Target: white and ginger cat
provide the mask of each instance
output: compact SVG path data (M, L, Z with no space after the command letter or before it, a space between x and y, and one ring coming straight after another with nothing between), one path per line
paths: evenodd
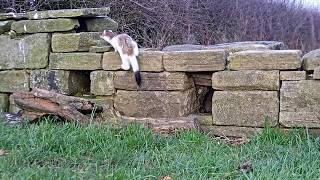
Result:
M121 68L124 70L129 70L131 66L133 71L134 72L136 81L139 87L141 84L141 78L138 61L137 62L137 57L139 54L138 46L137 44L129 35L125 34L116 34L110 30L104 30L101 36L102 40L103 39L113 46L115 52L118 52L121 58L122 62Z

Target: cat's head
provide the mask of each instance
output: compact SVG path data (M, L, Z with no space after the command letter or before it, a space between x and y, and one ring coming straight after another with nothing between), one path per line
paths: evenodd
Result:
M110 30L104 30L101 36L100 37L105 40L108 41L110 41L116 34Z

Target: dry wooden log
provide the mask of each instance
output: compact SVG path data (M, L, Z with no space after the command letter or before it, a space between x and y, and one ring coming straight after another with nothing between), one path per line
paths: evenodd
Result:
M76 122L85 123L89 122L90 118L84 114L90 114L94 109L98 112L103 109L100 107L96 107L94 103L84 99L76 97L67 96L53 92L45 90L39 89L35 89L30 92L21 91L13 94L14 101L22 110L22 117L24 117L31 121L39 118L45 115L50 115L48 114L56 115L68 120Z

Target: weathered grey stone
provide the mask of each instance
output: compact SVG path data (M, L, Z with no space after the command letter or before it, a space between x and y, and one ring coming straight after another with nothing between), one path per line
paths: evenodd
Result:
M286 127L304 127L306 126L310 128L319 128L320 126L320 81L308 80L301 81L283 81L280 93L280 124Z
M97 53L52 53L51 52L49 60L50 58L49 68L51 69L72 70L97 70L102 68L101 63L102 55Z
M306 71L280 71L280 80L283 81L291 81L306 80L307 76Z
M91 93L95 95L111 95L115 93L114 82L114 72L100 71L94 71L90 73L91 85Z
M226 59L226 52L223 50L199 50L195 51L181 51L165 52L163 56L163 61L164 67L166 71L183 71L189 72L212 71L216 71L223 70L225 69Z
M180 92L175 91L171 92L167 91L127 91L119 90L117 91L114 103L115 109L125 116L138 117L155 117L153 118L162 117L179 117L188 115L195 111L194 105L196 100L195 88L194 90L193 88L186 91Z
M14 101L13 95L10 95L9 100L10 105L9 108L9 112L12 113L16 114L21 110L22 110Z
M7 21L0 21L0 35L6 32L10 31L11 27L11 24L14 22L9 20Z
M301 51L297 50L267 50L263 51L252 50L248 51L244 51L230 54L229 58L228 59L230 63L229 64L229 69L234 70L282 70L297 69L301 67Z
M196 122L196 124L207 126L212 126L213 124L213 119L211 113L210 115L206 114L192 114L187 117L193 118L194 118L194 119Z
M15 92L21 90L29 90L29 75L26 71L22 70L13 70L11 71L0 71L0 92L8 92L6 93Z
M13 23L12 22L11 29L13 30L17 33L19 34L26 33L31 33L50 32L54 32L69 31L79 27L79 23L77 19L66 19L60 18L62 19L56 19L36 20L27 20L17 21Z
M54 34L52 37L52 52L66 52L85 51L89 51L90 47L93 46L104 46L109 44L104 40L100 38L101 33L97 32L84 32L82 33L62 34Z
M227 126L201 126L202 131L210 135L226 137L238 137L249 138L257 134L262 133L263 129L263 128L245 127Z
M279 71L274 71L276 70L270 71L248 70L243 70L241 71L223 71L215 73L212 76L212 85L213 89L220 90L279 90L280 86L279 75Z
M141 51L139 54L138 60L139 66L141 71L152 72L160 72L164 70L163 65L163 53L159 51ZM103 61L102 65L104 70L120 70L121 68L121 62L122 64L120 57L118 53L112 52L105 52L103 56Z
M91 46L89 50L89 52L96 53L100 53L109 52L113 50L112 46Z
M86 25L87 29L87 31L92 32L101 32L105 30L108 30L117 31L118 25L119 24L112 19L108 17L99 17L97 18L90 18L85 20Z
M264 127L266 120L270 126L277 126L278 122L279 105L278 94L276 91L214 91L212 106L213 122L214 125L232 125L236 126L257 127Z
M85 98L95 103L98 106L102 107L102 112L96 115L99 115L95 117L95 120L99 120L105 122L107 121L108 123L119 119L120 115L114 108L113 105L113 96L95 96L97 97L89 98Z
M41 19L60 18L65 18L84 17L88 17L105 16L109 14L110 12L110 8L108 7L104 8L92 8L72 9L68 9L54 10L42 11L38 11L28 12L27 14L29 19Z
M14 20L27 19L27 14L25 13L14 13L10 12L12 13L0 13L0 20Z
M170 90L185 90L195 86L191 78L184 73L171 73L167 72L157 73L142 72L141 75L141 80L142 82L140 88L137 84L135 80L134 73L130 71L116 71L115 76L114 85L116 89L129 90L145 90L149 91Z
M8 36L0 36L0 55L1 53L0 60L0 70L11 69L36 69L45 68L48 64L48 59L50 47L50 36L47 34L36 34L32 35L26 36L21 39L12 39Z
M9 96L8 94L4 94L0 93L0 113L3 112L7 112L9 108Z
M282 42L272 41L247 41L245 42L237 42L227 43L212 45L195 45L191 44L175 45L168 46L164 48L163 47L163 51L183 51L202 50L223 49L224 49L228 52L236 52L248 50L268 50L266 49L275 50L280 50L284 49L284 45Z
M89 81L88 75L83 72L68 71L58 70L47 70L43 69L41 70L35 70L31 72L30 83L31 88L45 89L46 90L52 91L63 94L70 95L74 95L78 93L90 91L89 90L88 84L90 84L90 79Z
M194 82L196 85L205 86L212 86L212 74L214 73L210 72L206 72L204 73L191 73L192 79L193 77Z
M313 79L318 80L320 80L320 66L319 66L315 68L314 71L313 75Z
M313 70L317 67L320 66L320 49L316 49L316 50L311 51L303 56L303 66L304 70L308 71Z

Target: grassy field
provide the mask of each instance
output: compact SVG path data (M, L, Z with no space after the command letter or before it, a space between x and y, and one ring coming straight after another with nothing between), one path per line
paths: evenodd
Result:
M319 139L309 137L307 133L295 131L286 136L275 129L268 129L262 134L252 139L250 143L242 146L231 146L196 132L186 132L170 137L155 136L147 129L137 126L132 126L118 130L107 127L90 126L86 127L77 127L72 124L59 124L41 123L40 125L10 126L0 123L0 179L160 179L165 176L169 176L173 179L320 179L320 144ZM252 161L253 171L249 173L238 172L237 167L247 161Z

